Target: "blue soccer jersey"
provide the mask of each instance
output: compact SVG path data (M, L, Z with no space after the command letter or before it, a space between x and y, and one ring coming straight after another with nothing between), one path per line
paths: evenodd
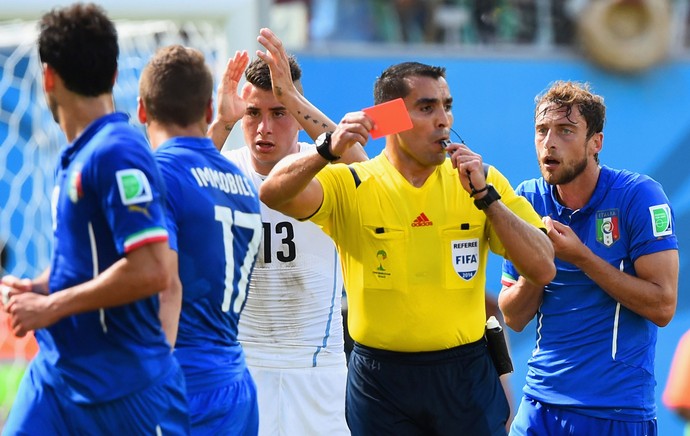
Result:
M57 181L53 196L54 252L49 281L50 292L54 293L92 279L118 261L128 252L148 243L167 240L161 190L162 182L149 147L144 136L129 124L126 114L114 113L96 120L71 144L62 151L57 171ZM40 348L34 366L42 378L63 394L80 403L105 402L148 387L177 367L164 336L158 316L158 295L121 306L70 316L45 329L37 330L36 335Z
M262 232L258 195L254 187L240 170L217 151L210 140L203 138L179 137L165 142L156 151L156 157L167 186L167 212L171 247L178 252L180 278L183 286L183 301L175 352L185 374L189 394L227 385L243 374L246 368L244 355L237 338L239 317L245 303L249 280L255 261Z
M537 313L536 344L529 362L524 394L541 402L573 408L586 415L616 420L640 421L654 418L656 414L654 395L654 363L657 328L655 324L620 305L579 269L571 264L556 258L557 276L545 288L542 303ZM584 244L598 256L627 274L635 275L634 263L640 256L678 248L673 216L669 202L660 185L649 177L623 170L616 170L603 166L595 190L587 205L576 211L564 207L556 200L555 189L541 178L523 182L515 191L525 196L538 213L570 226ZM508 286L517 279L518 273L510 262L504 261L502 283Z

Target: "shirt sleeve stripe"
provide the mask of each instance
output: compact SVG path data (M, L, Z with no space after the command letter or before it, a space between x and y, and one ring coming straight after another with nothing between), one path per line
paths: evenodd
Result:
M517 282L517 280L511 276L505 273L503 273L501 279L501 284L505 287L509 287L513 285Z
M167 241L168 239L168 233L164 228L158 227L146 229L129 236L125 241L124 246L124 252L127 253L133 250L149 243Z

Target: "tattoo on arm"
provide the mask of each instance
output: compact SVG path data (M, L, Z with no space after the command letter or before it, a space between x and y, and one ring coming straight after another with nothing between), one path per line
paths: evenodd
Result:
M323 129L325 129L329 126L326 122L322 122L317 119L312 117L312 115L308 114L304 114L300 111L297 111L298 115L301 115L305 121L312 120L313 124L318 125L316 124L320 124Z

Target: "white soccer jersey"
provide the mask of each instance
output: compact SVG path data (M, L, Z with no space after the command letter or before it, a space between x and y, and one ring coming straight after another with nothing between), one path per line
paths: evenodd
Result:
M311 222L301 222L269 208L262 203L261 211L264 233L249 287L249 292L239 325L239 339L245 351L249 367L290 368L302 368L345 365L341 304L343 281L338 255L332 240ZM242 169L254 183L257 190L265 177L256 173L251 164L251 158L248 146L222 153ZM310 150L312 144L300 143L300 151Z

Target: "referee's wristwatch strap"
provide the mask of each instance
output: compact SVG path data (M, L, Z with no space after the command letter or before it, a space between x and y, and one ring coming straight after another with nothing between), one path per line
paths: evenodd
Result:
M487 192L483 198L479 199L475 199L474 203L477 208L481 210L484 210L490 206L494 201L501 199L501 197L492 184L487 184L485 188ZM476 191L481 193L484 189Z
M318 154L328 161L331 162L335 161L341 158L341 156L337 156L333 154L330 150L331 142L331 138L332 132L324 132L316 139L315 143Z

